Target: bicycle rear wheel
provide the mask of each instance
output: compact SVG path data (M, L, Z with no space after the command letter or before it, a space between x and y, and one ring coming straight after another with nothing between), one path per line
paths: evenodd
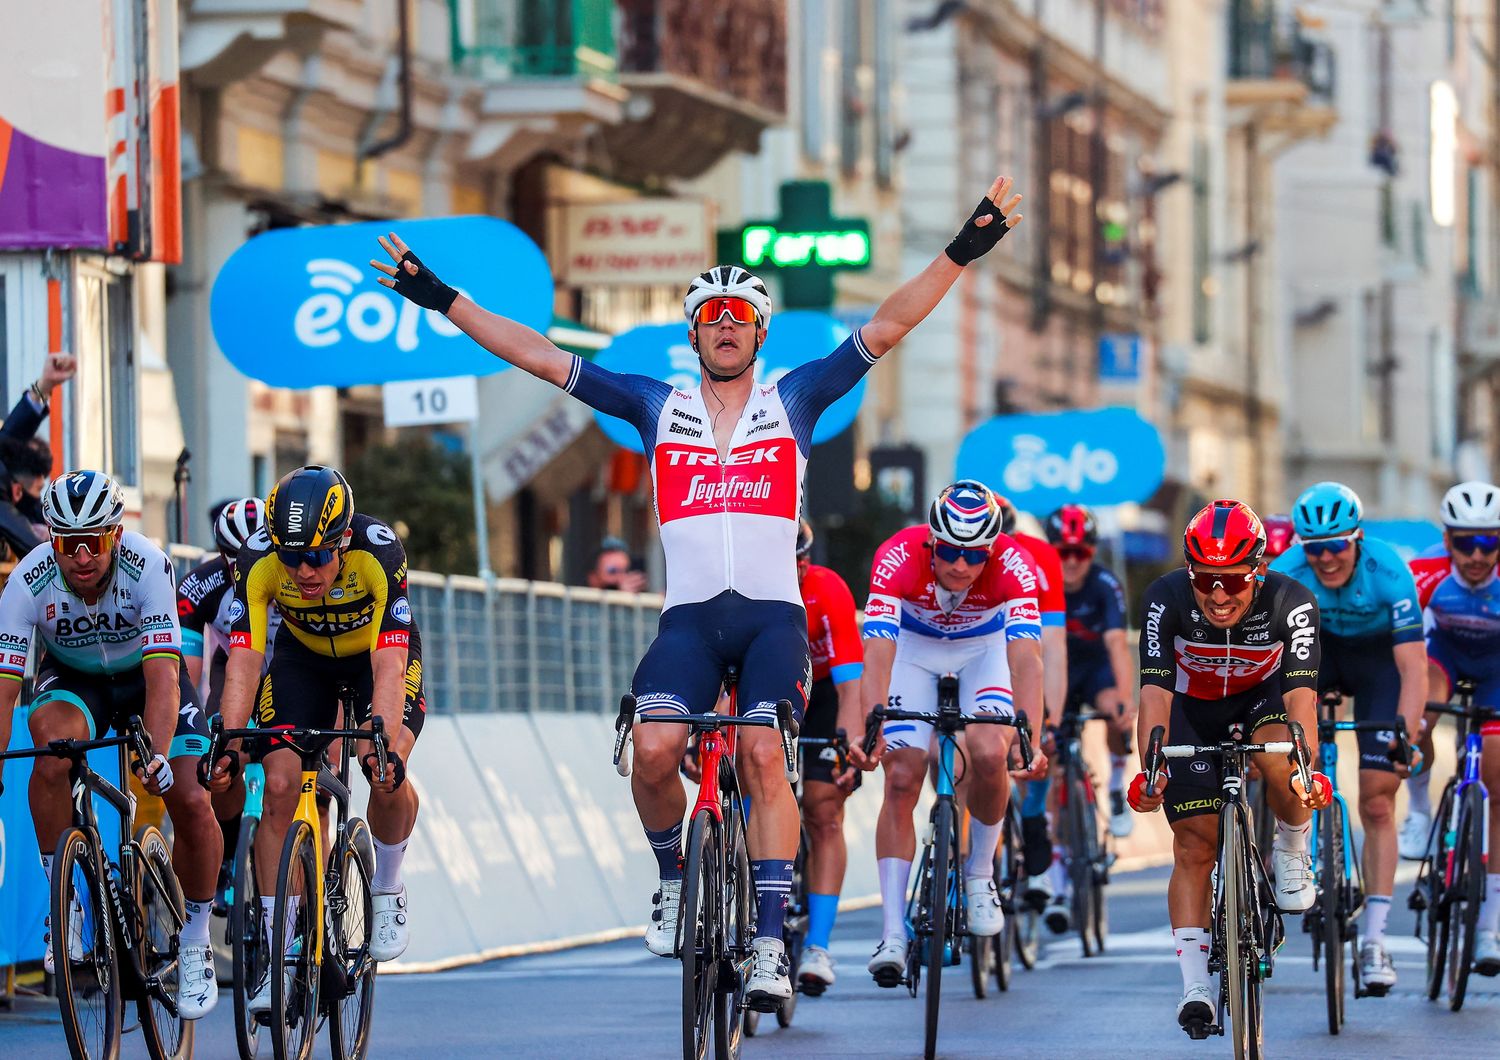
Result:
M1237 806L1226 806L1220 865L1224 897L1225 965L1220 974L1228 977L1229 1021L1233 1034L1236 1060L1257 1060L1262 1054L1259 959L1255 951L1256 924L1251 844Z
M148 979L157 978L163 996L155 995L148 987L136 1001L144 1041L153 1060L178 1060L193 1054L195 1025L174 1012L179 980L178 932L184 920L184 901L179 882L172 866L170 850L160 831L149 824L137 830L136 843L140 853L134 889L142 933L140 961Z
M122 994L115 957L112 914L106 887L102 857L94 835L74 826L62 834L55 852L50 889L50 929L60 1014L71 1055L92 1060L113 1060L119 1056L122 1027Z
M995 938L993 969L999 991L1008 991L1013 971L1016 945L1021 863L1019 814L1012 800L1006 819L1001 841L995 860L995 877L998 882L1005 922L1001 934Z
M270 963L260 875L256 868L254 846L259 820L247 814L241 820L234 869L234 902L230 909L228 930L232 955L234 980L233 997L237 1046L241 1060L254 1060L258 1053L262 1023L249 1010L249 1000L270 973Z
M952 863L956 850L954 805L949 798L940 798L933 809L934 831L929 934L927 938L925 1028L924 1056L929 1060L935 1056L941 995L942 968L946 960L951 902L959 900L952 887Z
M1455 881L1450 893L1450 922L1452 935L1448 955L1448 984L1450 1009L1457 1012L1462 1008L1474 959L1479 912L1485 885L1484 845L1487 814L1477 785L1470 785L1463 793L1462 819L1455 854Z
M320 991L320 956L316 951L318 935L318 908L320 882L312 829L306 821L293 820L284 842L277 880L271 960L271 999L270 1026L274 1060L304 1060L311 1055L317 1034Z
M1318 847L1321 863L1319 867L1318 924L1317 940L1322 952L1329 1034L1338 1035L1345 1018L1344 959L1345 955L1344 908L1343 898L1345 886L1344 863L1344 826L1342 805L1336 798L1327 808L1319 812Z
M347 824L345 834L330 854L330 876L337 870L337 883L331 880L326 894L330 912L325 974L332 978L322 986L328 996L330 1049L335 1060L362 1060L369 1050L377 964L369 955L370 930L373 923L372 897L365 863L359 854L360 844L369 842L369 828L361 818L351 818Z
M682 968L682 1007L683 1055L686 1060L702 1060L709 1048L718 970L718 911L722 901L718 887L719 839L716 821L708 810L701 810L693 818L685 851L684 874L679 921Z

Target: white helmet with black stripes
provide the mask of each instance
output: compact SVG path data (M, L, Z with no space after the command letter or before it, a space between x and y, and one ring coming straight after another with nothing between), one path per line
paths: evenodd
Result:
M1441 504L1443 525L1448 529L1463 530L1500 530L1500 488L1493 484L1479 481L1468 481L1454 486L1446 494Z
M67 473L51 481L45 489L42 498L43 519L54 533L68 533L101 529L121 525L124 513L124 500L121 488L111 477L99 471L81 470Z
M743 268L733 265L718 265L703 273L692 281L684 301L685 317L692 326L699 308L709 299L719 297L736 297L744 299L756 309L761 327L768 326L772 313L772 302L765 283Z

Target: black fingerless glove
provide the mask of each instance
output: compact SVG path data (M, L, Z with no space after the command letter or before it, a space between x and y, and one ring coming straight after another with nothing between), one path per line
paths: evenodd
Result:
M400 789L406 778L406 769L400 756L393 751L387 751L387 776L394 776L394 789ZM374 751L369 751L360 758L360 766L367 780L373 782L375 769L377 762L377 756Z
M399 294L423 308L447 314L458 295L457 290L445 284L408 249L398 264L393 289ZM408 261L418 266L415 275L410 274L405 266Z
M1008 231L1006 220L997 205L987 197L982 199L969 218L945 250L948 257L958 266L965 266L990 251ZM993 219L982 228L976 222L989 214Z

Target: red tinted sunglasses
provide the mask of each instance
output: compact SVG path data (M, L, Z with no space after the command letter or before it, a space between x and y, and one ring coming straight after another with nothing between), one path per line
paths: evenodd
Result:
M759 319L754 307L749 301L736 297L717 297L708 299L698 309L695 315L695 323L712 325L718 324L726 313L735 321L742 324L753 324Z
M1227 573L1216 571L1202 571L1189 569L1189 576L1192 588L1205 595L1211 594L1215 588L1221 588L1228 594L1233 595L1253 586L1258 576L1254 570L1244 573Z
M1095 550L1089 547L1081 546L1070 546L1057 548L1058 556L1064 560L1071 560L1082 561L1091 559L1095 554Z

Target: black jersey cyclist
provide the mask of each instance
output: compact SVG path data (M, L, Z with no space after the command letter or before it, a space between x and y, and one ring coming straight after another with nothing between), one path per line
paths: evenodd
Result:
M1311 592L1291 578L1264 569L1265 532L1256 514L1241 502L1219 499L1206 507L1189 522L1184 539L1185 567L1159 577L1146 591L1139 650L1141 697L1138 725L1139 751L1144 757L1148 734L1156 725L1168 726L1167 743L1209 744L1227 739L1230 726L1239 723L1254 742L1287 740L1289 719L1315 733L1319 653L1317 604ZM1168 890L1168 906L1185 991L1177 1012L1180 1026L1214 1022L1215 997L1208 984L1210 878L1217 852L1217 814L1221 804L1218 760L1205 756L1173 761L1163 791L1148 791L1144 771L1129 786L1131 807L1145 813L1164 806L1174 835L1174 867ZM1321 773L1313 772L1310 792L1296 786L1288 756L1262 754L1255 756L1277 824L1272 853L1277 903L1282 910L1299 912L1311 907L1315 894L1309 850L1310 810L1328 803L1332 787Z

